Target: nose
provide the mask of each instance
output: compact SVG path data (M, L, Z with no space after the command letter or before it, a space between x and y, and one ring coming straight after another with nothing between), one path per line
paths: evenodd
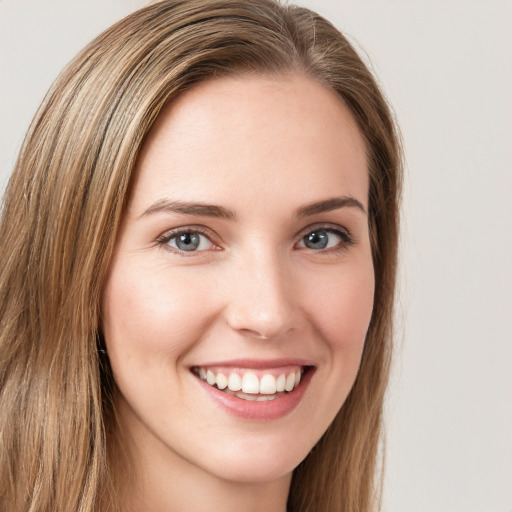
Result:
M237 267L236 275L232 276L232 282L229 286L231 290L228 305L226 311L228 325L242 335L255 338L268 340L278 338L288 333L298 326L300 317L297 306L292 281L289 270L277 256L272 257L247 259Z

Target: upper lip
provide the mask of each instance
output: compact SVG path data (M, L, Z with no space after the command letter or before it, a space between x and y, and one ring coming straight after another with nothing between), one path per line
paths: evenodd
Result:
M192 366L195 367L227 367L253 369L267 369L291 366L314 366L312 361L300 358L287 358L265 359L243 358L236 359L213 361Z

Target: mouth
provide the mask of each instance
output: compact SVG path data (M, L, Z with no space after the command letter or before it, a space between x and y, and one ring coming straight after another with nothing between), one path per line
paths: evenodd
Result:
M285 397L297 389L305 375L314 368L308 365L289 365L275 368L252 368L212 366L202 366L192 367L191 371L195 376L208 385L224 393L246 401L266 402Z

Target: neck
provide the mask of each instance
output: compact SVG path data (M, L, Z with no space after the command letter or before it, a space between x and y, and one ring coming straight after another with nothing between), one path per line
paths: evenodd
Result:
M139 481L131 496L127 497L129 502L125 510L132 512L188 512L192 510L196 512L209 512L213 510L221 510L227 512L286 512L286 504L289 486L289 477L278 482L258 483L235 483L220 480L214 477L194 476L192 472L188 474L171 472L170 475L159 474L150 479L148 474L143 481Z
M128 512L208 512L215 510L226 512L285 512L291 480L291 473L269 481L239 481L225 479L190 462L167 447L163 447L157 440L150 441L138 439L125 432L119 439L122 445L130 447L129 453L125 453L125 459L113 457L121 467L115 471L115 479L121 501L121 510ZM144 446L145 450L138 450L136 446Z

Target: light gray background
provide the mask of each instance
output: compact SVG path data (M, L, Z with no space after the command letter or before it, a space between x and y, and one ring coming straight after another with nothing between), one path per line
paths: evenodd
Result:
M380 0L304 0L300 3L318 10L360 44L369 59L395 109L402 128L407 158L403 224L401 276L395 368L388 406L388 430L386 488L384 504L385 512L512 512L512 62L512 2L505 0L412 1ZM5 186L25 130L42 97L64 64L90 39L120 17L145 4L144 0L45 0L0 0L0 191Z

